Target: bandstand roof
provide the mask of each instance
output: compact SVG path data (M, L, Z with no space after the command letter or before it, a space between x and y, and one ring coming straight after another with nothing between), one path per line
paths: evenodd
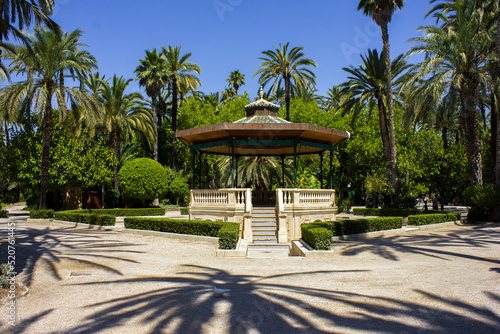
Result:
M225 123L178 131L174 136L193 150L211 154L243 156L290 156L295 154L299 155L320 153L326 150L331 150L336 145L350 137L349 132L303 123L292 123L278 117L279 106L263 99L261 89L261 98L245 107L248 116L233 123Z

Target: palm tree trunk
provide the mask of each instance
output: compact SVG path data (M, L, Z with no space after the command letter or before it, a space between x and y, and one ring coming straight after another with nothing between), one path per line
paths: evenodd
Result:
M157 163L158 161L158 127L159 121L158 121L157 102L157 96L152 96L152 110L154 121L154 125L156 132L156 139L154 143L153 153L154 159Z
M448 149L448 127L444 126L442 129L442 137L444 153L446 154Z
M500 191L500 59L500 0L499 0L498 5L499 9L499 13L497 15L497 28L496 43L495 47L497 58L496 69L496 78L494 78L495 95L496 99L495 103L496 109L496 145L495 149L496 153L495 166L495 183L497 191ZM497 208L498 218L500 218L500 208Z
M390 180L396 196L398 195L398 181L397 158L396 136L395 127L395 120L393 104L392 74L388 28L387 23L381 25L383 44L383 50L385 57L387 76L387 84L386 82L387 90L387 124L389 136L390 162L391 176Z
M290 112L289 114L290 106L290 78L288 77L285 78L285 96L286 114L286 120L289 121L290 121Z
M174 77L172 77L172 126L173 134L175 137L177 118L177 95L178 93L177 80L174 75ZM176 151L175 138L172 142L172 168L175 172L176 168Z
M479 135L479 122L476 109L475 90L475 86L473 82L464 83L464 86L460 91L460 92L465 118L465 131L467 156L468 160L470 176L470 181L471 185L483 185L482 164L482 144Z
M120 136L119 131L113 128L112 133L112 145L115 151L115 155L117 160L117 162L114 167L114 187L117 192L119 191L118 172L119 163L118 163L120 159L120 144L119 140Z
M391 158L390 143L390 139L388 133L385 104L382 97L378 97L378 108L380 131L382 139L383 149L384 158L386 163L386 176L387 182L391 180L392 171ZM389 197L386 195L384 195L384 201L386 205L389 205L390 203Z
M50 147L51 132L52 110L52 90L49 86L47 93L47 101L43 118L42 125L42 145L41 168L41 176L40 195L39 210L46 210L47 191L48 187L49 171Z

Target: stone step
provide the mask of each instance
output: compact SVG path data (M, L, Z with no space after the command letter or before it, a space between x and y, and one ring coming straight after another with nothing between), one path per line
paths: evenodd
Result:
M290 250L289 245L285 244L271 243L263 244L265 243L253 243L248 246L247 253L247 257L252 258L288 258Z
M277 231L276 226L255 226L251 228L253 232L258 231L271 231L275 233Z
M278 244L277 238L275 235L274 237L268 236L253 236L253 238L252 243L255 244L265 245L270 244L275 245L273 244Z
M253 230L252 232L253 236L276 236L276 232L277 231L268 229L269 230Z

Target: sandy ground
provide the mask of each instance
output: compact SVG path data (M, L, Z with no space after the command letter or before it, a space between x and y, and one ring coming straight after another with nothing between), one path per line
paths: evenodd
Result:
M15 328L8 324L8 298L1 301L0 332L29 333L319 333L500 333L500 225L458 226L411 232L398 236L368 240L335 242L331 256L321 259L291 257L286 259L217 259L214 245L108 231L98 231L52 224L27 224L18 207L11 207L12 218L0 220L1 261L5 262L7 251L7 221L16 222L16 259L17 279L30 287L28 296L17 298ZM213 292L214 286L231 290L220 299Z

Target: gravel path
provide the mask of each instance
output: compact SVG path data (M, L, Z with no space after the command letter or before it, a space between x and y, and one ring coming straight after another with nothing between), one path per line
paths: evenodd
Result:
M27 224L18 207L11 207L14 217L0 220L1 261L5 262L6 255L7 221L16 221L16 251L17 279L29 286L30 294L17 298L15 333L252 333L500 333L500 225L457 226L410 232L399 236L366 240L335 242L331 256L321 259L291 257L286 259L217 259L214 245L108 231L98 231L52 224ZM1 304L0 333L12 329L7 318L8 299L3 299ZM231 290L220 299L213 292L214 286Z

